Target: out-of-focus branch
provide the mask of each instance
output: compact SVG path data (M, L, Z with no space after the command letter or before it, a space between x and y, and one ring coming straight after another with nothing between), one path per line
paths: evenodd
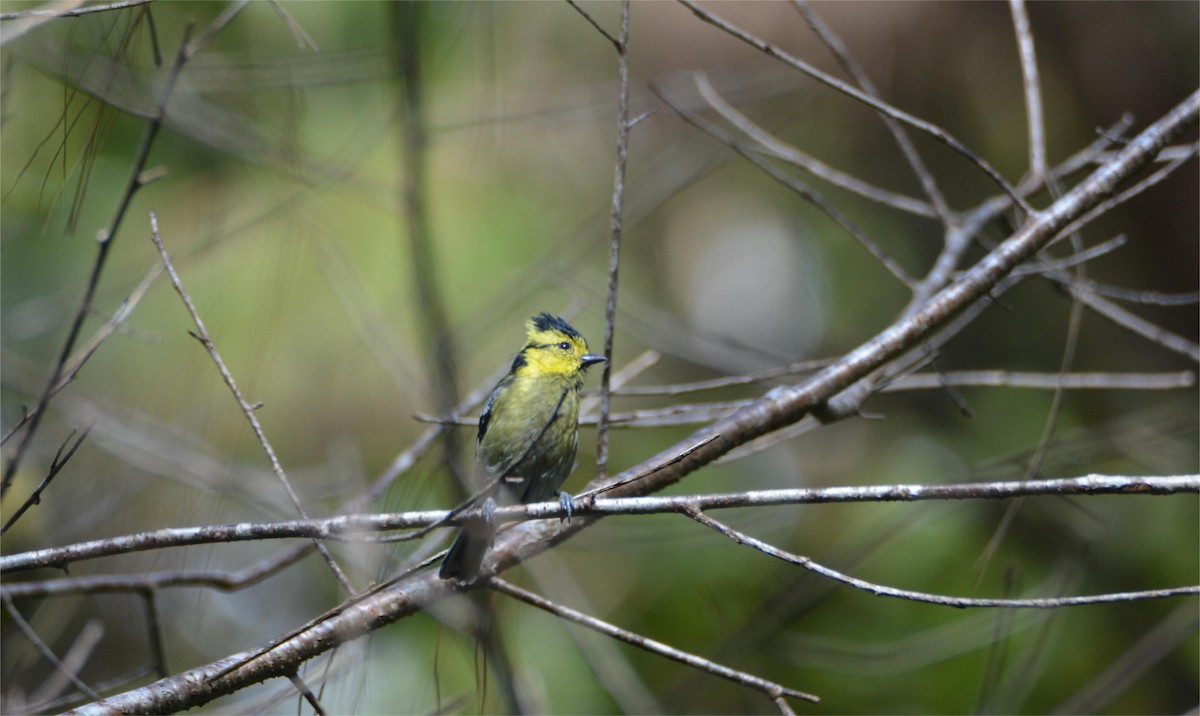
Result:
M416 311L422 330L421 338L428 348L427 366L437 408L443 414L452 411L458 402L457 356L449 319L438 280L433 235L427 214L426 159L427 144L423 84L423 33L427 31L425 16L429 8L418 2L399 2L392 7L397 50L397 70L401 82L403 191L401 204L405 222L411 260L412 277L417 293ZM459 440L453 430L441 433L445 453L444 459L452 474L460 498L472 489L459 464Z

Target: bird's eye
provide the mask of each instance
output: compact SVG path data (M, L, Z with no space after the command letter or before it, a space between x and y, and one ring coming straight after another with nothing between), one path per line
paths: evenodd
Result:
M565 351L570 349L570 344L565 341L558 344L558 348Z

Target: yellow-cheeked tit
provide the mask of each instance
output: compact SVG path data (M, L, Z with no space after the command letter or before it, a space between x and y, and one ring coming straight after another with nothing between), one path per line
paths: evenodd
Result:
M603 356L589 353L585 339L561 317L542 312L526 321L527 342L514 359L508 374L493 388L478 422L475 475L493 485L484 502L485 515L498 504L515 504L545 501L555 496L569 506L570 496L558 491L573 468L578 445L578 420L581 389L587 367L606 360ZM477 578L485 553L492 544L495 528L490 519L462 527L441 565L439 577L469 584Z

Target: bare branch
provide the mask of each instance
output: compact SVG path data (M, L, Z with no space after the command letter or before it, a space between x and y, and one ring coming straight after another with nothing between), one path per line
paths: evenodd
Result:
M312 37L305 29L284 7L278 0L270 0L270 4L286 25L296 41L298 48L302 50L307 46L318 53L320 49Z
M620 250L624 224L624 193L630 129L629 112L629 80L628 53L630 1L622 0L620 34L615 46L617 57L619 82L616 160L610 220L609 263L605 310L604 349L605 362L602 368L597 436L597 474L602 477L607 474L608 461L609 415L611 404L611 379L614 359L613 348L614 344Z
M1044 116L1042 105L1042 96L1034 42L1024 0L1010 0L1010 6L1017 43L1023 76L1029 140L1030 176L1043 177L1047 171Z
M1147 340L1171 351L1187 357L1196 363L1200 363L1200 345L1190 340L1154 324L1091 291L1083 285L1068 283L1067 287L1071 294L1098 314L1115 324L1143 337ZM1069 279L1059 276L1053 276L1054 280L1064 284Z
M1164 373L1113 373L1101 372L1045 373L998 370L983 370L979 371L949 371L938 374L925 373L903 376L883 387L883 392L910 390L936 389L945 385L987 387L1025 388L1043 390L1054 390L1060 388L1070 390L1172 390L1193 387L1196 383L1196 373L1191 371Z
M1169 293L1157 291L1132 289L1108 285L1092 280L1083 282L1084 287L1095 294L1107 297L1130 302L1150 305L1173 306L1194 305L1200 303L1200 293L1196 292L1184 293Z
M1048 609L1095 604L1159 599L1190 595L1200 595L1200 585L1163 589L1056 598L1012 599L998 599L957 597L893 588L859 579L824 566L806 557L787 552L716 521L701 512L688 512L689 516L698 522L735 541L787 562L801 567L820 575L878 596L887 596L913 601L957 608L979 607L1000 608L1025 608Z
M579 494L571 514L578 517L673 513L686 511L802 504L944 500L953 499L1004 499L1034 495L1172 494L1200 492L1200 475L1145 476L1093 475L1083 477L952 484L921 484L806 488L660 497L598 498L606 489ZM480 517L478 510L426 510L395 513L349 514L326 518L169 528L8 555L0 556L0 575L41 567L60 567L83 560L170 547L281 538L336 539L369 532L422 528L431 525L459 525ZM491 514L496 522L562 519L570 515L558 501L499 507Z

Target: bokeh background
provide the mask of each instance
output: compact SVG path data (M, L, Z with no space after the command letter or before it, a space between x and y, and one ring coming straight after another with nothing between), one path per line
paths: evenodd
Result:
M428 427L413 418L438 406L404 221L399 74L395 7L382 2L284 4L318 49L301 41L271 3L251 3L184 67L147 165L166 174L137 193L111 251L83 337L91 335L157 264L146 212L156 210L164 242L228 366L251 402L310 514L328 514L368 485ZM617 369L651 349L663 357L632 384L655 385L744 373L846 352L894 320L907 290L821 213L676 115L649 88L710 117L693 83L698 71L756 122L826 163L893 190L920 196L920 188L877 116L697 20L684 6L636 2L631 19L631 115L655 112L632 129L615 353ZM824 697L810 712L1178 712L1196 708L1200 662L1195 598L1039 612L965 611L887 600L833 585L721 539L680 517L610 518L511 575L538 592L642 634ZM434 3L418 8L427 133L425 203L462 393L481 387L521 344L523 319L540 309L567 313L595 348L601 343L618 87L614 49L566 3ZM0 81L0 362L5 434L37 396L60 349L96 253L95 233L111 220L187 22L202 28L231 6L220 2L169 2L133 8L72 18L4 21ZM34 488L70 430L91 429L78 454L2 544L7 553L162 527L290 518L294 512L168 282L161 277L70 386L56 398L2 508L5 520ZM736 512L724 517L759 537L880 584L964 596L1053 596L1197 584L1199 516L1195 496L1026 500L992 559L981 559L1007 504L825 505ZM689 476L674 493L808 486L1020 479L1044 431L1052 395L1041 390L963 389L970 418L943 392L885 394L867 403L874 419L851 419ZM1016 182L1028 166L1021 74L1006 4L853 2L814 5L895 106L947 128ZM1200 85L1196 3L1031 3L1052 164L1063 161L1129 112L1140 129ZM527 606L497 599L497 622L531 703L546 712L765 712L773 707L762 695L564 625ZM381 630L305 673L332 712L391 713L502 711L495 687L479 687L475 644L426 613ZM1197 472L1197 394L1180 390L1069 392L1040 474ZM314 556L241 591L164 589L156 599L171 671L207 662L285 632L336 603L341 594L325 566ZM1182 293L1197 291L1197 172L1194 160L1157 188L1101 218L1084 234L1089 246L1124 233L1126 245L1087 264L1090 278L1132 289ZM940 354L941 369L1058 370L1071 301L1053 285L1033 279L1007 294ZM17 600L16 607L60 656L86 632L97 638L80 676L92 686L126 678L151 662L143 602L132 594ZM941 247L941 228L811 181L911 273L923 274ZM1073 367L1096 371L1195 371L1194 362L1086 314ZM139 554L72 565L70 576L249 567L283 547L246 542ZM829 72L838 66L787 2L704 5ZM2 662L6 712L27 711L52 671L4 615ZM371 509L400 510L453 505L443 454L432 449ZM968 209L996 192L979 171L932 139L913 136L954 209ZM688 435L691 426L612 432L613 473ZM360 586L402 565L412 548L334 545ZM209 706L210 713L295 711L288 686L271 682ZM1198 331L1194 304L1129 308L1193 342ZM584 428L574 492L594 474L595 430ZM688 403L754 397L773 382L683 397ZM675 405L677 397L616 397L616 411ZM585 3L598 22L616 32L619 4ZM47 570L6 580L61 577ZM34 7L5 0L3 13Z

